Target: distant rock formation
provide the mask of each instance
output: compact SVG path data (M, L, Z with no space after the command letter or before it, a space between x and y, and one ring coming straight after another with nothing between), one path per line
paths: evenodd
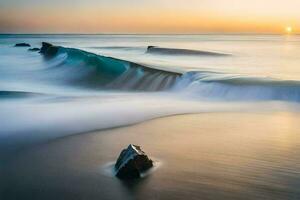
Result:
M148 45L147 50L153 49L151 48L156 48L156 46L149 46Z
M59 47L58 47L46 42L42 42L42 46L40 50L40 53L44 55L47 58L51 58L55 56L57 54Z
M27 43L19 43L15 44L15 47L30 47L31 45Z
M229 54L220 53L216 52L205 51L188 49L184 49L168 48L153 46L148 46L147 49L146 53L152 54L169 55L175 55L192 56L229 56Z
M127 149L122 150L121 154L119 156L117 161L115 165L116 175L118 178L123 179L133 179L140 178L142 173L153 167L153 161L141 150L140 146L138 146L130 144L127 148Z
M35 51L40 51L40 48L29 48L28 51L32 51L37 52Z
M40 53L44 54L45 52L46 54L47 49L52 46L54 45L51 44L46 42L42 42L42 46L40 50Z

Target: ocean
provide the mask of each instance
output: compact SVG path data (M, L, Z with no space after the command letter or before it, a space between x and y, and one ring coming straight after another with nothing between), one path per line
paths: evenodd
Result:
M157 126L153 137L143 136L143 128L137 128L139 133L128 140L126 126L140 126L150 120L179 115L201 115L199 123L205 121L206 114L210 120L203 125L193 125L195 118L186 117L180 126L175 122L168 125L175 132L185 124L187 142L182 147L182 152L178 152L178 161L185 156L181 153L192 151L192 158L186 163L200 162L197 156L202 154L203 150L199 145L215 144L210 140L205 143L198 138L197 132L204 127L213 126L212 135L216 134L216 128L234 133L240 132L240 136L234 135L234 144L239 145L238 139L245 132L261 137L257 132L257 126L262 127L259 131L271 133L267 137L273 138L272 131L282 130L287 136L292 133L293 137L285 140L295 143L295 148L279 147L269 141L262 143L287 151L300 153L300 149L296 147L300 143L297 139L300 95L300 36L294 35L89 35L5 34L0 36L0 167L2 179L0 191L4 199L72 199L144 199L177 198L167 192L180 192L178 198L202 199L242 199L246 193L248 199L300 199L299 183L300 163L299 156L293 154L287 162L285 154L268 149L259 152L256 141L251 143L251 139L240 138L242 144L253 144L240 152L256 151L263 160L262 154L271 155L272 162L278 162L276 166L280 173L274 172L274 177L267 177L271 182L275 176L276 183L263 182L264 178L260 170L260 179L253 171L246 177L239 177L238 181L231 179L236 171L249 163L240 160L236 161L235 166L228 166L232 155L228 156L229 161L221 163L217 171L219 175L214 174L213 180L228 178L229 182L220 185L210 180L205 175L210 167L207 163L193 169L185 180L179 168L171 173L175 177L179 173L178 180L195 181L172 187L172 181L159 181L153 178L154 182L162 187L161 191L156 187L157 196L148 195L149 189L133 189L139 193L132 192L131 184L119 184L116 178L101 174L101 167L130 142L138 142L157 153L162 164L172 157L174 166L180 166L172 155L159 152L159 147L167 152L168 143L165 134L159 135L159 127L168 132L163 122L167 124L169 118L161 119ZM54 150L58 155L75 150L83 163L94 163L76 171L72 163L66 164L69 158L46 157L43 153L38 160L33 149L45 148L49 146L60 147L62 151ZM98 141L102 147L98 150L106 154L99 157L100 162L92 169L97 159L95 155L87 161L81 159L96 152L75 141L79 149L61 147L56 142L81 139L87 147L95 135L101 135L92 142ZM28 47L14 47L15 43L28 43L33 47L40 48L43 41L57 46L57 52L50 56L44 55L36 51L28 51ZM111 131L116 129L126 132L118 138L127 142L123 144ZM182 146L184 136L173 136L178 137L174 145ZM285 123L275 129L269 119ZM274 164L257 161L259 166L268 166L273 170ZM77 186L71 189L65 186L74 180L78 181ZM46 168L52 166L51 159L57 167L58 173ZM94 189L79 186L81 179L83 184L92 185ZM96 189L94 184L103 186L116 188ZM199 143L192 142L190 134L199 139ZM236 151L227 146L225 150L217 148L221 152L230 149L231 154ZM30 170L30 164L38 166L36 170ZM246 184L240 180L257 180ZM131 188L129 193L123 191L125 186ZM113 146L111 152L103 146ZM162 170L168 165L163 164L157 171ZM27 179L21 180L23 176L36 177ZM249 166L244 171L257 169ZM47 176L57 177L56 182ZM21 169L23 165L27 165L28 170ZM152 174L146 179L151 183ZM47 186L47 177L52 180ZM250 184L253 192L247 191ZM93 176L91 184L87 179ZM145 137L136 141L135 137ZM189 144L196 149L188 149ZM90 170L94 173L85 176ZM44 183L40 186L39 177ZM232 187L224 186L231 183ZM243 114L247 120L242 120ZM282 119L277 116L287 116ZM271 172L266 169L264 173ZM201 183L202 178L206 184Z

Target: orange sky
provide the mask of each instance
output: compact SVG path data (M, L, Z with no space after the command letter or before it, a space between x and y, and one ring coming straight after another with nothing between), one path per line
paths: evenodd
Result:
M0 0L0 32L37 33L206 33L210 32L219 33L284 33L285 27L289 26L293 27L294 33L299 33L298 28L300 28L300 0L220 0L129 0L20 0Z

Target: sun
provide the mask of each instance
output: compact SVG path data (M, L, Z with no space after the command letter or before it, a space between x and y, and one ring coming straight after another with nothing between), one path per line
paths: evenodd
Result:
M293 30L294 29L290 26L287 26L285 29L286 33L291 34Z

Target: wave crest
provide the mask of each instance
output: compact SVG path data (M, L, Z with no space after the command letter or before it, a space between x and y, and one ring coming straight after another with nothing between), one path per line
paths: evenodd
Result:
M293 101L300 102L300 81L286 80L274 79L266 77L254 77L208 72L188 72L181 77L180 81L177 82L173 89L182 91L185 95L194 97L203 98L210 98L226 100L241 100L245 101L260 100L272 100Z
M86 86L96 88L106 89L129 90L156 91L166 90L172 87L180 74L157 69L150 68L139 64L127 61L95 54L77 49L58 47L53 46L51 51L50 57L52 61L66 54L64 62L60 62L59 66L53 67L52 68L52 73L56 74L55 79L57 74L61 73L61 79L75 85ZM44 55L49 59L48 50L44 50ZM57 51L53 51L53 48L57 48ZM58 69L57 73L53 72ZM51 52L57 52L54 54Z

